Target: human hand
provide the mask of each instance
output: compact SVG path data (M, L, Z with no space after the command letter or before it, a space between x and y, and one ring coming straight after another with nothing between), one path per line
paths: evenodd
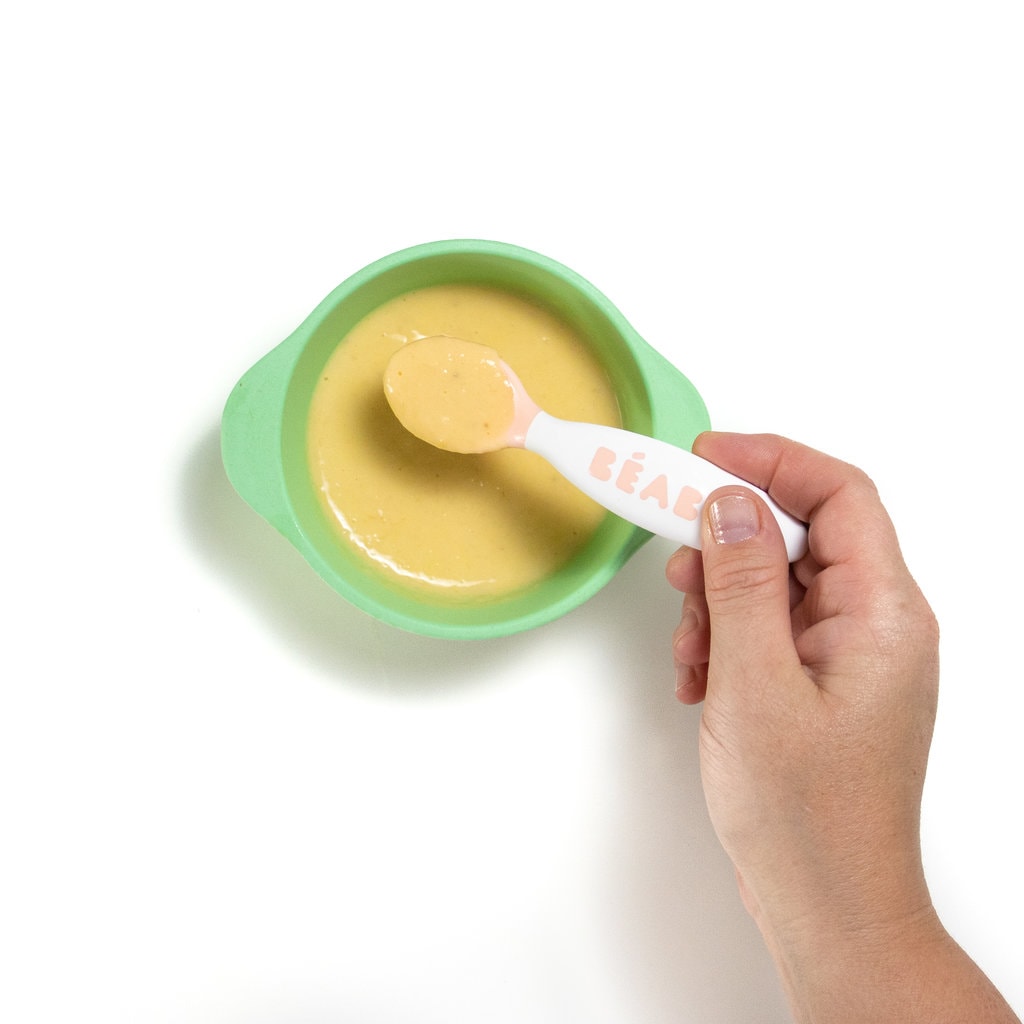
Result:
M883 1015L898 1005L903 1021L915 1020L904 1003L886 1002L880 970L896 971L894 1000L907 998L901 986L921 962L966 986L989 984L970 964L967 982L957 972L966 958L937 921L922 870L919 835L921 795L937 702L938 632L935 618L903 561L894 528L870 479L853 467L782 438L708 433L699 437L693 451L770 493L781 506L809 524L809 553L790 568L773 516L751 491L735 486L714 492L704 508L702 552L683 548L668 561L667 578L685 594L681 622L673 637L679 700L703 705L699 744L702 776L712 822L737 871L744 900L761 929L792 998L814 1020L898 1019ZM946 988L928 975L935 993Z

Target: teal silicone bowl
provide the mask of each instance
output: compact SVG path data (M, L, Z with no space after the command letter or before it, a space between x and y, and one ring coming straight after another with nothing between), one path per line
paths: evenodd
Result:
M306 433L310 403L320 372L335 348L364 316L397 296L422 287L454 283L486 285L519 294L553 311L586 339L605 368L616 392L624 427L688 448L709 423L706 407L690 380L646 343L604 295L572 270L538 253L498 241L447 240L418 245L384 257L351 276L322 301L297 330L256 363L239 381L227 400L222 419L222 456L229 479L245 501L288 539L316 571L344 599L383 622L421 635L450 639L483 639L511 634L542 625L578 607L605 585L651 535L609 513L588 544L557 572L530 587L501 598L465 604L435 602L390 580L340 537L323 512L307 468Z

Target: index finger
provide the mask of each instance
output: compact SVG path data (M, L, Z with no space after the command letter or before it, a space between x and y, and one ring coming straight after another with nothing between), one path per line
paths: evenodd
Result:
M884 568L891 567L894 558L902 560L894 528L882 504L875 485L866 474L855 466L793 441L771 434L741 434L706 432L698 437L693 446L693 452L765 490L788 512L810 525L809 535L810 555L821 566L854 560Z

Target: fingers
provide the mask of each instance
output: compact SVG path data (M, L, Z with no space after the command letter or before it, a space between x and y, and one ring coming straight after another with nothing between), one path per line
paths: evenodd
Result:
M700 702L705 695L710 644L710 635L707 606L701 593L690 593L685 596L680 623L673 635L673 656L676 672L676 695L681 702L691 704Z
M666 572L673 583L701 580L703 585L686 593L680 623L673 635L677 698L684 703L697 703L706 696L710 663L714 660L717 678L744 679L751 665L770 666L782 661L795 662L790 619L791 580L784 542L774 517L760 498L747 488L727 487L712 493L704 510L702 572L697 576L692 555L678 551L672 558Z
M676 697L681 703L690 705L699 703L705 699L707 691L707 682L708 666L706 662L694 665L688 665L678 664L676 670Z
M789 570L775 519L756 495L742 487L723 488L710 496L704 508L702 552L682 548L671 556L665 568L669 584L686 594L682 619L672 638L679 699L689 704L704 698L710 661L712 680L742 678L751 671L776 671L782 661L800 663L792 637L803 633L808 615L816 620L829 613L823 603L833 591L815 587L816 600L808 604L801 599L825 567L842 565L842 576L867 585L842 587L840 595L846 611L875 601L878 588L890 588L895 575L906 574L894 530L870 479L856 467L775 435L740 435L708 432L696 439L694 452L770 493L781 506L810 525L810 551Z
M703 564L701 554L697 549L686 547L682 547L669 558L666 567L666 578L672 587L686 594L703 590Z
M891 566L900 556L895 532L870 479L856 467L795 442L773 435L747 435L707 432L698 437L693 447L695 453L767 491L785 509L804 522L810 523L811 570L797 565L798 578L810 576L817 567L855 559L879 568Z
M704 510L702 535L704 575L704 600L707 606L711 641L709 652L710 670L715 680L740 680L766 674L777 676L780 669L799 667L792 637L790 571L783 536L768 506L750 489L732 486L713 491Z

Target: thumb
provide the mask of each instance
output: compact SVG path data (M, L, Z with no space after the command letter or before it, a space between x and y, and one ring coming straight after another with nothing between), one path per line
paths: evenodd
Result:
M788 557L778 524L765 503L750 490L740 487L727 487L713 493L704 507L702 529L705 594L709 614L711 638L710 676L724 680L739 680L753 673L761 676L798 661L792 638Z

